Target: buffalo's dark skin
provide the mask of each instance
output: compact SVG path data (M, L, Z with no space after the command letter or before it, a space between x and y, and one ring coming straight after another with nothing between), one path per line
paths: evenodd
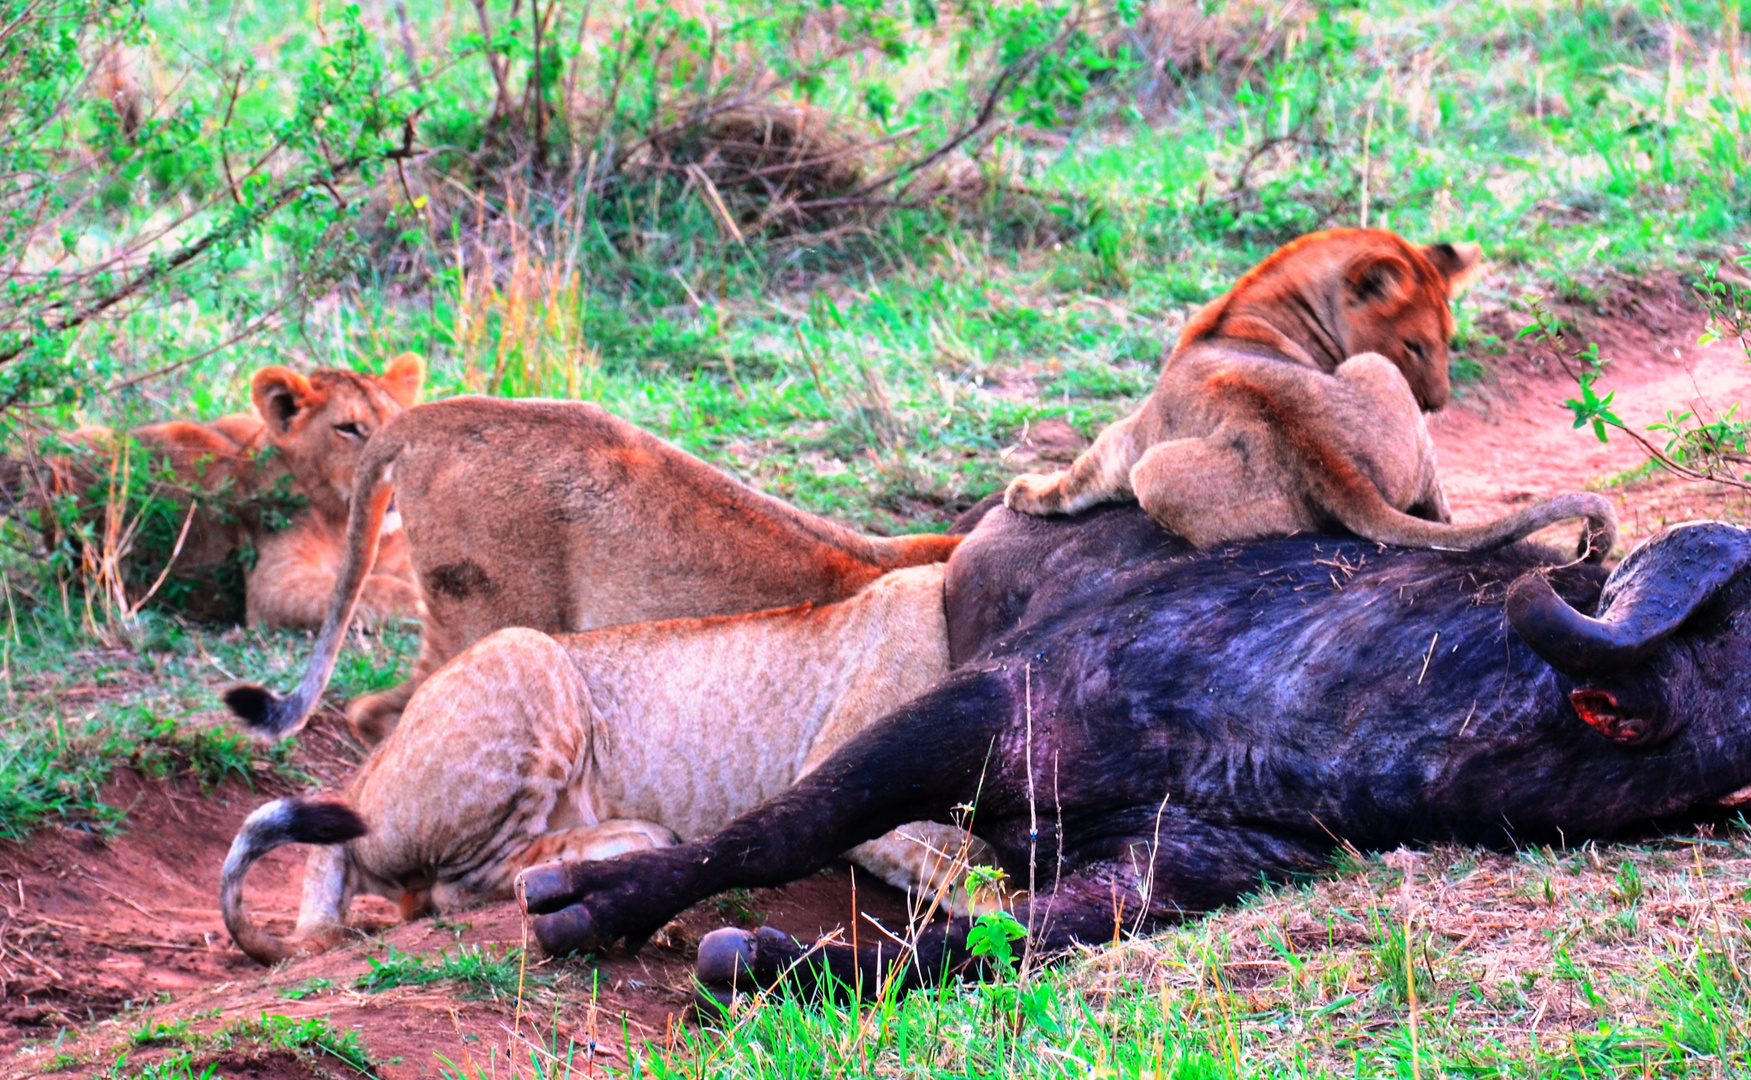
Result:
M1726 795L1751 781L1751 614L1743 575L1705 570L1722 552L1751 563L1745 532L1712 524L1658 539L1624 564L1635 585L1611 601L1620 616L1651 595L1669 636L1635 645L1636 662L1580 679L1555 670L1508 624L1506 598L1516 578L1546 568L1545 611L1593 613L1607 573L1529 544L1482 555L1402 550L1344 538L1301 536L1196 553L1128 505L1065 519L1025 519L998 508L987 514L950 563L947 596L952 653L963 664L941 684L853 739L794 789L698 842L602 862L540 867L524 876L539 941L550 953L639 941L679 911L725 888L781 885L829 864L841 851L913 819L952 820L958 805L977 802L972 828L995 848L1010 878L1038 896L1015 911L1043 948L1096 940L1223 904L1269 880L1322 868L1340 842L1371 850L1444 840L1493 846L1598 837ZM709 981L736 971L769 980L800 951L782 935L740 935L701 949L701 976ZM925 932L903 978L971 967L964 920ZM838 976L873 984L885 957L834 946L821 954Z

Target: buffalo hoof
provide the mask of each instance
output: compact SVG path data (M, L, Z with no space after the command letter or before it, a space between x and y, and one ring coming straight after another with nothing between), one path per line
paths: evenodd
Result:
M524 870L518 879L525 912L532 915L544 915L559 911L572 903L576 894L569 865L563 863L547 863Z
M583 904L575 904L551 914L537 916L532 922L538 945L547 956L561 956L576 952L594 952L603 950L611 941L601 939L597 926L588 909Z
M696 1007L702 1019L711 1020L723 1017L741 994L772 985L803 953L790 935L770 927L763 927L753 932L732 928L719 929L705 936L699 944L696 971L697 982Z

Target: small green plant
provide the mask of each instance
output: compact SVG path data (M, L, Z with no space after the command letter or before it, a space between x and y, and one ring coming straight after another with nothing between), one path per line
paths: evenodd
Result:
M969 898L975 902L999 902L1007 889L1008 875L1002 868L986 865L974 865L967 868L965 885Z
M1610 891L1612 897L1620 903L1629 906L1635 905L1643 895L1644 889L1643 881L1635 863L1626 859L1618 867L1615 878L1615 883Z
M324 992L334 988L332 980L318 977L303 980L283 989L279 995L290 1000L301 1000Z
M975 956L988 959L998 975L1007 975L1013 971L1015 961L1014 944L1027 936L1026 928L1008 911L994 911L977 916L968 932L967 939L969 951Z
M1375 970L1384 991L1392 998L1401 1002L1410 1002L1413 990L1418 1001L1427 1002L1434 991L1435 979L1426 943L1417 940L1405 925L1376 913L1374 945L1372 952Z
M264 1013L255 1021L241 1021L222 1028L213 1038L212 1045L219 1048L229 1047L239 1042L252 1042L313 1056L319 1060L326 1058L336 1060L367 1076L374 1076L373 1069L377 1062L365 1047L358 1030L341 1031L332 1026L326 1017L317 1016L298 1018Z
M177 1053L154 1063L133 1066L128 1052L121 1053L103 1075L123 1080L224 1080L216 1063L202 1063L209 1056L250 1044L292 1052L318 1068L320 1076L329 1074L324 1065L338 1061L355 1074L374 1078L377 1062L366 1049L357 1030L339 1031L324 1017L295 1018L265 1013L256 1019L233 1022L206 1036L192 1030L193 1017L166 1024L148 1024L130 1034L129 1047L133 1051L171 1045L184 1048Z
M1708 317L1708 321L1698 343L1705 346L1724 339L1735 339L1746 355L1747 360L1751 362L1751 287L1719 279L1717 267L1710 265L1705 268L1702 279L1693 287ZM1751 245L1745 252L1732 261L1743 270L1751 271Z
M521 951L512 949L496 956L480 946L460 945L453 949L442 950L435 956L405 953L390 945L382 959L368 958L369 970L354 981L354 988L375 993L402 986L418 986L441 982L456 982L468 987L471 993L499 997L516 997L521 983L524 992L551 983L552 977L524 971Z
M1739 403L1732 403L1719 410L1713 420L1705 421L1693 410L1667 412L1664 420L1647 425L1649 431L1666 435L1663 447L1625 422L1613 409L1617 392L1598 393L1597 382L1610 360L1600 355L1596 342L1577 348L1570 346L1568 329L1546 311L1537 297L1531 303L1533 319L1517 336L1532 339L1549 353L1576 379L1579 395L1563 403L1575 415L1574 428L1590 427L1600 442L1608 442L1611 430L1628 435L1658 466L1689 479L1710 481L1751 491L1751 424L1739 416ZM1717 299L1713 317L1740 328L1741 341L1751 341L1742 331L1746 325L1739 295L1728 290L1729 299ZM1719 335L1713 328L1703 338L1711 341Z
M734 888L714 897L711 902L721 917L740 923L759 922L763 917L752 905L752 893L744 888Z
M171 1045L184 1046L190 1045L196 1040L192 1030L192 1020L184 1019L163 1024L150 1021L129 1033L129 1044L137 1048Z

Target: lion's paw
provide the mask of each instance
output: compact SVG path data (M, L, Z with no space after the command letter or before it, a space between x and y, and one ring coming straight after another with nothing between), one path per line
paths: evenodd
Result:
M1062 483L1065 473L1059 472L1051 474L1023 474L1014 478L1004 493L1004 505L1012 511L1037 516L1054 515L1062 512Z

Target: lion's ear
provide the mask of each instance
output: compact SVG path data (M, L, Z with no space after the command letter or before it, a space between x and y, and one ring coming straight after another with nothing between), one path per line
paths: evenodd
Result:
M1349 292L1357 302L1394 308L1410 298L1413 275L1411 265L1396 253L1375 251L1362 255L1350 263L1345 273L1345 281Z
M1420 250L1446 281L1449 295L1468 284L1479 275L1482 265L1482 247L1475 243L1438 243L1425 246Z
M285 367L269 366L256 372L252 380L252 400L258 413L276 432L285 433L290 430L293 420L314 402L316 395L309 381L303 376Z
M425 371L425 366L421 357L413 352L404 352L391 361L377 381L402 407L411 407L419 402Z

